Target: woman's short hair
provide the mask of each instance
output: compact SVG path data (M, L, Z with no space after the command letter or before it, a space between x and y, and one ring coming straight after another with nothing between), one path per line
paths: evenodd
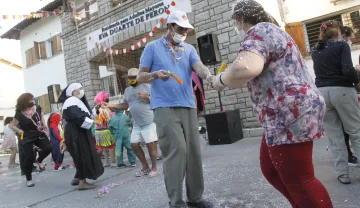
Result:
M17 100L16 109L16 111L22 111L28 108L29 102L30 100L34 99L34 96L30 93L25 93L21 94Z
M279 25L275 19L269 13L264 10L263 6L254 0L241 0L234 5L233 9L233 13L231 17L231 19L236 20L240 22L243 21L243 22L248 24L255 25L262 22L268 22L273 23L279 26Z

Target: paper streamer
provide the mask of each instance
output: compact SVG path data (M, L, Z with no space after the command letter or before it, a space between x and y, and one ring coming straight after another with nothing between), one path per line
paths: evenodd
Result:
M134 50L139 48L144 44L148 41L147 40L151 39L151 37L154 37L154 33L152 32L158 32L161 27L162 26L160 25L165 23L165 18L161 18L159 23L158 23L154 26L153 30L148 33L147 33L145 37L139 40L140 41L133 45L132 44L129 48L125 48L121 50L114 52L114 53L110 51L109 53L119 55L129 53L132 49L134 52ZM100 50L106 52L106 48L104 46L100 45ZM170 5L173 7L177 6L176 5L176 2L174 1L172 1ZM166 10L166 14L168 15L170 14L172 9L170 10ZM99 45L97 42L96 44L97 48ZM91 40L91 37L89 37L89 40ZM47 13L43 14L46 15L46 14ZM51 11L50 14L51 16ZM182 82L181 79L180 81Z

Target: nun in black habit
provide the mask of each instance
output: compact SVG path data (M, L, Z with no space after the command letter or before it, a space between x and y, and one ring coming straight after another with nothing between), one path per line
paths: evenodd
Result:
M73 159L76 167L76 173L74 178L71 183L73 185L79 185L79 190L93 189L97 186L86 182L86 178L95 180L103 174L104 170L101 160L97 153L92 135L91 128L92 124L101 124L97 121L91 119L91 110L85 96L85 94L81 84L77 83L72 83L62 93L59 99L59 102L63 103L62 112L63 119L65 119L67 124L66 123L64 134L66 147Z

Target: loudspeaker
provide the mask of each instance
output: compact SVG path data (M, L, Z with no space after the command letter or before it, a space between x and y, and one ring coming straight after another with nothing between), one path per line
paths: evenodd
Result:
M230 111L223 112L210 114L205 115L206 122L208 134L209 143L210 145L231 144L242 139L243 139L243 135L241 122L239 110L234 110Z
M197 42L199 47L199 51L201 60L204 64L211 65L216 64L221 62L221 54L219 50L218 41L217 35L213 34L208 34L197 38Z
M58 100L61 93L61 88L59 84L54 84L56 85L51 85L47 87L48 93L49 101L51 104L56 103L58 103Z

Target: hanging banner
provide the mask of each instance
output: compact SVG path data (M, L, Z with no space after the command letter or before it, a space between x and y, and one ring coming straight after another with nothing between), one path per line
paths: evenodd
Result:
M95 43L100 44L111 37L117 34L122 32L122 31L135 26L142 23L166 17L167 16L166 12L170 7L173 0L164 0L150 6L134 12L134 13L123 18L117 21L103 27L87 35L86 34L87 47L89 51L96 47ZM190 0L176 0L176 9L181 10L187 13L192 12Z

